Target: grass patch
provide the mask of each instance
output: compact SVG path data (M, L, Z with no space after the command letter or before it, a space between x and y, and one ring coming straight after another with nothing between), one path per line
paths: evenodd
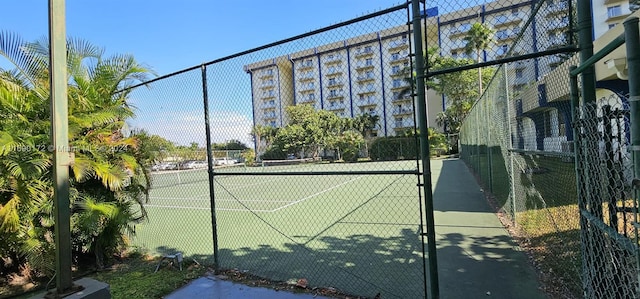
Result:
M183 262L183 269L181 272L177 265L172 265L165 262L155 274L154 271L160 259L142 255L135 255L125 259L120 262L115 264L107 270L97 272L89 277L110 284L111 298L115 299L122 298L160 298L179 288L194 279L202 276L209 270L206 266L200 265L187 257Z

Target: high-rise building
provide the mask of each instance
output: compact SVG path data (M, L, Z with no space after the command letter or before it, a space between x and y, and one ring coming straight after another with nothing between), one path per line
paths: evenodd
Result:
M392 136L414 126L414 97L407 90L409 84L406 79L412 51L413 37L407 26L399 26L333 43L246 65L244 70L251 75L254 117L254 124L282 126L287 122L283 107L303 104L312 105L317 109L329 110L342 117L353 117L365 113L380 116L380 122L374 133L378 136ZM433 13L433 8L424 23L427 47L438 47L442 56L477 59L476 54L466 54L464 37L474 23L479 22L493 29L494 33L493 43L479 53L481 61L489 61L505 57L509 53L513 56L547 50L568 44L569 12L569 0L551 0L546 2L526 28L526 24L539 2L535 0L515 2L507 0L499 0L439 15ZM508 64L507 69L513 79L510 84L516 91L551 71L566 59L559 54L527 62L515 62ZM620 0L592 0L594 25L593 38L597 38L631 13L628 2ZM444 110L446 101L432 90L427 90L428 126L437 127L435 120L437 113Z

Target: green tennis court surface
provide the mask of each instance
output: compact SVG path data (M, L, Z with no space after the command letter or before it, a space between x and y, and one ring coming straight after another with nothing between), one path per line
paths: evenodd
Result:
M307 278L310 285L334 287L354 294L372 296L379 292L386 294L404 294L405 298L422 296L422 250L420 234L420 208L416 174L361 174L363 170L416 170L416 161L396 161L348 164L304 164L246 168L242 166L216 168L214 187L219 255L218 260L222 268L236 268L275 280ZM154 187L150 194L150 201L146 206L150 221L136 226L135 244L157 253L180 251L202 263L213 263L213 240L208 175L204 170L153 173ZM280 175L279 172L341 172L354 170L361 173L350 175ZM399 281L409 282L416 287L409 289L400 287ZM240 172L259 172L265 175L237 175ZM236 175L224 175L234 171Z

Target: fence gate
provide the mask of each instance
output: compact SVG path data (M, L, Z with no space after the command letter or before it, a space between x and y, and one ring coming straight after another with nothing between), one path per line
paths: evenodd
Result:
M574 125L576 161L576 174L578 189L582 247L582 271L583 293L585 298L638 298L640 294L638 287L639 280L638 261L638 173L637 138L634 134L638 135L637 98L640 93L635 85L640 78L638 72L638 18L625 21L625 34L620 38L612 42L579 67L571 71L571 91L574 110ZM626 38L626 44L629 70L637 70L629 76L629 97L613 93L595 100L590 99L595 93L589 95L588 75L581 72L614 49L624 44ZM578 75L588 79L583 80L583 95L578 95Z

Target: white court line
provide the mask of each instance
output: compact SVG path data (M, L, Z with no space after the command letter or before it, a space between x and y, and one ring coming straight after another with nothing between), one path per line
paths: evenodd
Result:
M179 209L200 210L205 210L209 211L211 209L209 208L194 207L186 206L179 206L159 205L144 205L144 207L159 208ZM272 210L256 210L238 209L220 208L216 208L216 210L225 211L240 211L251 212L249 211L256 212L272 212Z
M224 187L229 186L236 187L234 188L224 188L227 189L240 189L249 186L253 186L271 182L280 181L284 179L285 178L279 178L277 179L270 180L264 181L260 181L255 183L249 184L227 184L217 183Z
M276 212L280 210L296 204L306 200L317 196L349 183L353 182L353 181L357 180L362 177L362 175L345 182L344 182L340 184L313 194L301 199L291 202L288 204L278 208L270 211L272 212Z
M177 197L149 197L149 200L157 199L158 200L185 200L183 201L192 200L200 200L207 199L208 201L208 198L204 198L209 196L209 194L205 194L207 195L203 195L189 198Z
M289 200L272 200L256 199L252 200L238 199L240 200L234 199L217 199L216 202L254 202L273 203L280 203L284 202L288 203L292 202Z
M276 212L283 209L301 202L312 198L352 182L359 179L364 176L361 175L348 181L342 183L337 185L315 193L304 198L294 201L275 201L253 200L244 200L247 201L262 201L266 203L275 202L289 202L285 205L272 210L258 210L236 209L220 208L216 208L216 210L227 211L243 211L250 212L248 211L257 212ZM170 208L177 209L181 209L204 210L211 210L208 207L204 208L197 207L183 206L161 205L144 205L146 207ZM237 200L228 199L230 200L219 200L222 201L237 202Z

